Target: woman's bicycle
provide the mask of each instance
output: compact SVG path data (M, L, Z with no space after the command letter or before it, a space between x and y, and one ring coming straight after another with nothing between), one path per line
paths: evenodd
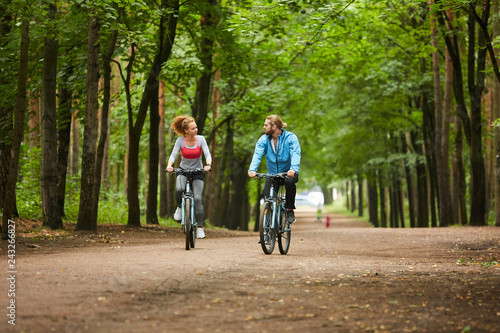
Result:
M185 190L182 197L182 202L181 209L182 215L181 222L186 238L185 248L188 250L195 247L197 224L195 220L194 207L194 194L191 189L191 185L193 181L193 176L198 174L202 174L206 171L203 169L188 170L177 168L172 171L177 175L181 175L186 176L187 180Z
M285 196L281 180L285 178L288 173L281 173L273 175L260 173L256 173L256 178L268 178L270 181L270 192L269 197L265 198L264 204L261 209L259 224L260 242L263 252L268 255L272 253L277 239L280 253L284 255L288 252L290 246L291 236L291 224L286 221Z

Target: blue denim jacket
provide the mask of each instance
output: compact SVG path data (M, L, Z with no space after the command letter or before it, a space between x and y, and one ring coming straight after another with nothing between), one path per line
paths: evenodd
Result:
M256 144L253 157L248 171L257 171L258 166L261 162L262 156L266 156L267 173L271 174L275 174L288 171L289 170L294 170L298 175L301 156L301 148L297 136L291 132L282 129L282 134L278 137L277 148L276 154L272 146L273 141L271 136L265 135L265 134L260 137Z

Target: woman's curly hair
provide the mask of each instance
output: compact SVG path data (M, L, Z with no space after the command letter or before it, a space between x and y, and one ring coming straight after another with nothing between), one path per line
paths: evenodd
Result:
M195 122L195 119L193 117L185 115L181 115L176 117L175 117L172 123L171 122L171 127L177 134L181 136L185 136L187 132L184 132L188 129L188 125L192 122Z

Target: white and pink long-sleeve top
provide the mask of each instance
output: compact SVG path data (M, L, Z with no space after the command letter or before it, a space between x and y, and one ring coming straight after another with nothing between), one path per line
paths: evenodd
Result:
M179 152L181 152L181 159L180 168L187 170L199 169L203 168L202 153L207 161L212 161L212 160L208 145L205 138L200 135L196 135L196 144L192 147L187 145L186 142L185 137L179 137L176 141L173 149L168 161L174 163L177 158Z

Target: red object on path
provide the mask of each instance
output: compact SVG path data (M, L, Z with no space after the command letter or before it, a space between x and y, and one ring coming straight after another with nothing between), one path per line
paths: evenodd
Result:
M330 216L327 216L326 219L326 228L329 228L330 226Z

